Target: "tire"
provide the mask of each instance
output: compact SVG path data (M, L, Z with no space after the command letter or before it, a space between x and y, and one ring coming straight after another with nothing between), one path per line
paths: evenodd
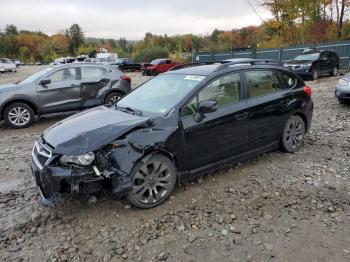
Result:
M344 105L349 103L345 100L340 98L339 98L338 99L339 104Z
M3 117L6 123L10 126L14 128L24 128L29 126L33 123L35 114L33 108L27 104L25 103L12 103L5 108Z
M338 67L335 66L332 70L333 71L329 74L332 76L338 76L339 71L338 73Z
M161 204L169 197L174 190L177 180L177 171L175 166L169 158L160 154L156 154L145 162L137 162L131 171L132 185L132 190L127 194L126 198L130 204L136 207L145 209L152 208Z
M293 153L295 152L302 146L304 138L306 132L305 123L303 119L300 116L296 115L292 115L288 120L284 127L282 136L281 140L281 144L282 150L289 153Z
M113 104L117 102L122 96L123 98L123 93L115 91L116 92L112 92L108 94L105 98L105 99L104 103L107 104L112 104L113 102Z
M318 69L314 68L312 71L312 80L317 80L319 77L319 73Z

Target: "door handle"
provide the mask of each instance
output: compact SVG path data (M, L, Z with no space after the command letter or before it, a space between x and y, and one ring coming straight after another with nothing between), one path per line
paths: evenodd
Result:
M71 84L70 87L73 87L71 88L78 86L75 84Z
M237 114L235 118L238 120L242 120L247 118L248 117L248 113L246 112L243 113L238 115Z

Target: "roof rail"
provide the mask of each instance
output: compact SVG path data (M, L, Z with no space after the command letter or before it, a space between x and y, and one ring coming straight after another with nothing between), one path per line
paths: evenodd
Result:
M224 63L216 68L214 71L215 72L220 71L234 65L252 65L263 64L282 65L282 64L279 60L267 59L243 59L241 60L236 61L225 63Z
M185 68L199 66L206 65L210 65L218 62L199 62L197 63L191 63L176 65L170 69L169 70L169 71L173 71Z

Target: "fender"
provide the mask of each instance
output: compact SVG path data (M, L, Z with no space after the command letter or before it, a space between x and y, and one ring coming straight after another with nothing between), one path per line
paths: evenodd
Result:
M15 102L23 102L27 103L31 106L32 106L35 113L39 115L40 115L41 111L39 106L37 104L32 98L26 96L20 95L14 95L14 96L4 101L0 106L0 117L2 117L4 111L7 105L8 105Z

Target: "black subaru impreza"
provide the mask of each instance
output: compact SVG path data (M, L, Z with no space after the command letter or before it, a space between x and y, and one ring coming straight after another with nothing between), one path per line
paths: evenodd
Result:
M179 66L146 82L113 105L98 107L72 116L47 129L38 139L33 149L31 168L44 203L51 203L59 193L95 194L107 188L111 190L113 195L126 198L132 205L142 208L149 208L159 205L168 198L179 181L201 175L226 164L239 161L269 151L279 149L292 153L298 150L302 145L304 137L311 124L313 105L311 98L311 90L296 74L272 61L245 60L222 64Z

